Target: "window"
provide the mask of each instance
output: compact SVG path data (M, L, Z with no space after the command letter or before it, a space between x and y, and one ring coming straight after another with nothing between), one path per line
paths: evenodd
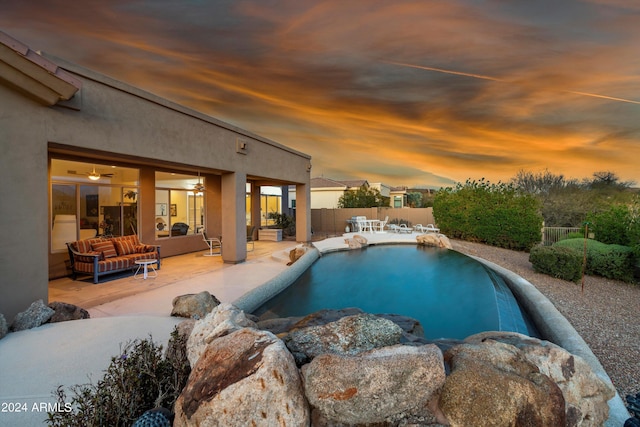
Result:
M261 199L261 226L269 226L275 224L272 214L282 214L281 203L282 198L281 193L281 188L279 187L264 186L260 188L261 192L260 201Z
M156 172L155 210L156 238L167 238L198 234L204 229L205 205L203 192L196 189L199 184L203 184L203 180L200 176L178 173Z
M138 234L138 215L137 198L139 191L139 169L58 159L51 159L51 253L66 251L66 242L102 235L107 236L116 236Z

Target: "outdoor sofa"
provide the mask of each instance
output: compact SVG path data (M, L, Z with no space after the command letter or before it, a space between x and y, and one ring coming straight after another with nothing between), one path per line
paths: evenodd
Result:
M73 277L75 281L78 274L93 275L93 282L97 284L100 276L107 274L124 271L136 267L135 260L156 260L157 269L160 270L160 246L143 244L139 240L137 235L124 236L107 238L94 238L76 241L67 243Z

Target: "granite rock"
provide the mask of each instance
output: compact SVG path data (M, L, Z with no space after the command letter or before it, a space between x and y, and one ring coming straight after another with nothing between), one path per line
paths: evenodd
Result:
M5 318L1 312L0 315L0 339L7 335L8 331L8 326Z
M436 398L438 392L445 382L445 375L442 354L435 345L427 345L418 347L395 345L350 356L331 354L322 354L301 369L304 381L305 392L314 413L314 418L323 422L316 422L325 425L406 425L418 422L422 425L438 421L435 414L429 410L429 403Z
M203 291L197 294L187 294L175 297L172 302L173 308L171 314L171 316L201 319L211 312L214 308L220 304L220 301L214 296L207 291Z
M50 323L54 323L73 320L87 319L91 317L88 311L82 308L75 305L62 302L53 302L49 303L48 307L54 310L55 313L53 315L49 320Z
M37 327L49 321L49 319L55 314L54 310L50 308L40 299L32 303L27 310L17 314L11 326L11 331L19 331Z
M175 427L198 425L202 427L217 426L305 426L310 424L309 408L305 399L299 373L291 355L281 341L271 333L250 328L243 328L209 342L194 366L188 382L175 404Z
M202 319L196 321L189 337L187 345L189 361L192 367L194 366L206 346L214 340L237 330L247 327L257 328L255 323L247 318L242 310L228 303L222 303L216 307Z
M403 332L399 326L389 320L365 313L341 318L337 321L321 325L295 329L282 339L294 356L299 366L324 353L351 355L377 348L398 344L402 336Z

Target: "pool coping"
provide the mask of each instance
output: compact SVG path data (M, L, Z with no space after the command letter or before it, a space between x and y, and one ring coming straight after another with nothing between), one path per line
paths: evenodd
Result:
M504 279L520 305L524 308L543 337L549 341L584 359L590 366L596 375L615 389L610 378L597 358L586 343L571 324L535 286L520 276L496 264L475 256L463 254L476 260L494 271ZM323 254L340 251L350 250L345 238L353 237L354 233L347 233L341 237L331 238L316 242L311 246L298 245L306 248L306 253L287 270L237 299L233 304L248 313L253 312L264 303L288 287L310 266ZM604 425L608 427L617 427L622 425L630 416L617 390L615 396L608 401L609 417ZM369 245L378 245L417 244L416 240L406 236L395 237L392 233L369 240ZM289 249L279 254L274 254L274 258L282 258L288 254Z

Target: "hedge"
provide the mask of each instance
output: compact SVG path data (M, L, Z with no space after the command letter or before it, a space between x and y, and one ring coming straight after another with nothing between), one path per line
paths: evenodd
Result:
M582 276L583 257L579 252L572 248L557 246L544 246L540 245L532 248L530 252L529 260L532 264L535 271L561 279L578 283Z
M586 253L587 259L586 274L597 275L608 278L629 282L633 281L634 269L634 258L633 251L630 247L612 244L608 245L591 239L587 239ZM585 238L578 238L563 240L555 243L552 247L559 247L570 248L583 256L585 242Z
M455 189L450 187L439 190L435 195L433 211L436 222L441 231L450 237L485 243L494 246L518 250L528 250L541 241L542 216L540 212L540 202L531 195L522 193L511 185L502 183L492 184L483 180L477 181L468 181L464 184L458 184Z

